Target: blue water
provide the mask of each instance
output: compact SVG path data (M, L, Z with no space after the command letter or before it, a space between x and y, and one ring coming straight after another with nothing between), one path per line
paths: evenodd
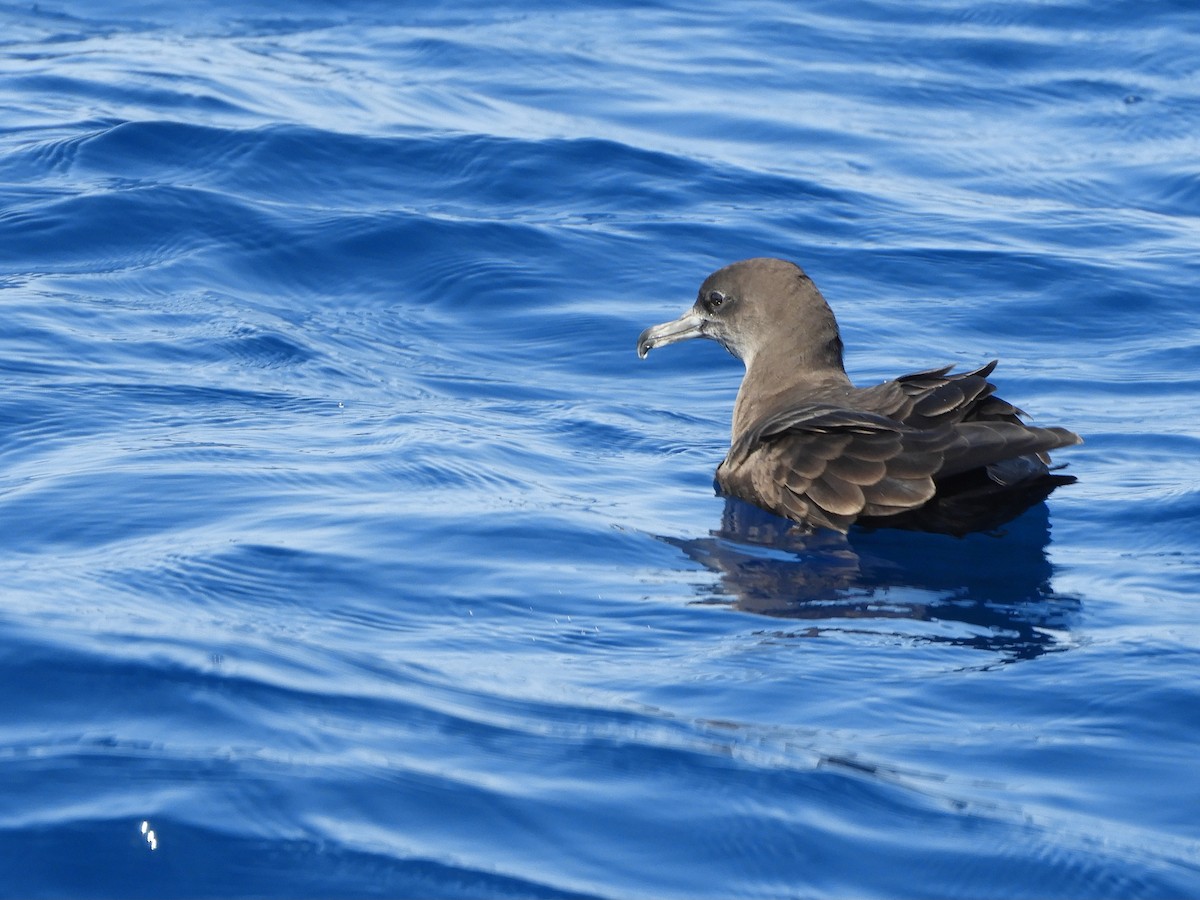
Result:
M1200 14L1191 0L830 2L400 4L45 0L0 7L0 895L18 897L1200 897L1200 423ZM636 359L637 333L684 310L709 270L751 255L779 255L804 264L838 313L856 381L997 357L1003 397L1087 439L1058 457L1079 480L998 533L958 538L885 531L804 539L712 492L741 366L715 345L690 343Z

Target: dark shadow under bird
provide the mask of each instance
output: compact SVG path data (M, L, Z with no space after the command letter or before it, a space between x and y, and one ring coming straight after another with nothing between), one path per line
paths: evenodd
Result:
M1083 606L1079 598L1054 589L1054 569L1045 552L1050 540L1049 510L1039 503L1005 526L1003 534L979 533L949 537L885 528L845 535L825 529L803 534L786 520L736 498L726 497L720 527L696 537L658 536L718 577L692 603L730 606L742 611L809 625L804 629L773 632L776 637L812 637L832 632L851 633L865 630L907 638L919 642L970 647L994 652L1002 665L1071 647L1069 634ZM937 623L935 629L910 628L905 621Z
M823 527L845 533L853 523L963 534L998 527L1075 478L1051 472L1048 451L1082 442L1079 436L1063 427L1035 427L1022 422L1020 410L998 397L989 379L996 361L967 373L951 374L949 366L907 375L866 388L855 388L844 371L842 342L834 314L810 278L797 266L785 260L762 258L733 263L706 278L691 309L676 320L647 328L637 340L640 358L656 347L700 337L717 341L747 367L733 410L731 447L716 472L717 488L809 529Z

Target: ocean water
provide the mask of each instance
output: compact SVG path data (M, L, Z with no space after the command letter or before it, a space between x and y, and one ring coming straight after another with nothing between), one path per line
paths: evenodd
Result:
M23 897L1194 897L1200 895L1200 388L1200 12L1190 0L827 2L412 4L41 0L0 6L0 896ZM838 313L856 381L998 357L1001 393L1041 422L1077 429L1087 442L1058 455L1079 480L998 532L959 538L884 531L803 537L712 492L741 365L705 341L635 357L637 333L684 310L711 269L756 254L802 263Z

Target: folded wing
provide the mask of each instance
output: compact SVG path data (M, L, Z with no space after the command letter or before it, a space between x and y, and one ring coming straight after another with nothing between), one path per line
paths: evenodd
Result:
M940 480L982 469L998 485L1046 475L1047 451L1080 442L1078 436L1065 429L1029 427L1020 420L1020 411L996 396L988 379L995 362L973 372L949 376L947 368L918 373L856 392L851 399L855 409L824 403L805 404L773 412L736 439L716 475L719 488L798 522L843 531L858 517L890 517L919 507L934 497Z

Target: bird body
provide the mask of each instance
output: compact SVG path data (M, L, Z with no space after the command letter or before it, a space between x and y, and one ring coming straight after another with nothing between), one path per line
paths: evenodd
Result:
M995 396L995 387L989 380L995 361L969 373L951 374L949 366L911 374L870 387L856 388L844 372L841 338L832 312L812 281L797 265L778 259L752 259L729 265L706 278L693 307L679 319L646 329L639 338L638 351L643 358L654 347L700 337L717 340L747 366L734 408L730 450L716 471L719 489L807 527L825 527L845 532L853 522L921 527L920 511L941 530L959 533L995 523L998 512L1025 509L1015 497L1041 499L1058 485L1075 479L1050 474L1048 451L1081 442L1078 436L1063 428L1039 428L1023 423L1019 409ZM955 497L966 498L962 509L951 505Z

